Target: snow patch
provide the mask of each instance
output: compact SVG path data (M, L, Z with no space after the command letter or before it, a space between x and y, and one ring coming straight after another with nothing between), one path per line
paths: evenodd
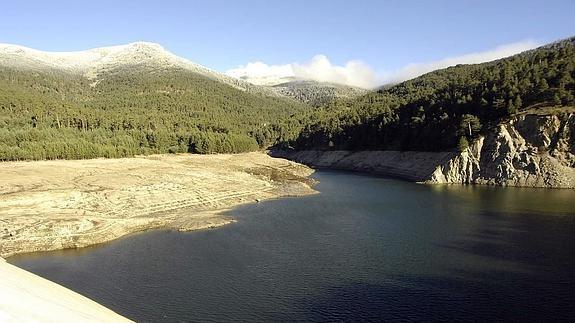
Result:
M158 44L149 42L135 42L131 44L97 48L83 51L67 52L50 52L37 50L17 45L0 43L0 65L22 69L37 70L55 69L84 76L92 80L91 86L97 86L100 77L109 71L127 66L138 65L148 66L156 68L182 68L245 91L274 95L273 90L253 85L249 83L220 73L173 54Z

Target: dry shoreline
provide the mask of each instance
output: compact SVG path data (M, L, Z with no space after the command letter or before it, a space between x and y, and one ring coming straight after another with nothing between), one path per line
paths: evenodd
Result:
M273 158L263 153L248 153L233 155L164 155L119 159L68 160L0 163L0 256L4 258L23 253L83 247L105 242L136 232L159 228L168 228L186 231L216 227L230 223L233 219L223 216L221 212L237 205L284 196L306 195L316 193L309 185L313 182L307 177L314 172L308 167L283 159Z

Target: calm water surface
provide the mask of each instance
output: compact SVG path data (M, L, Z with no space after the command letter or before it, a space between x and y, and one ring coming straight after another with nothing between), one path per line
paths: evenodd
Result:
M45 253L11 258L9 262L73 289L134 320L155 322L162 321L319 321L428 321L451 320L478 321L510 320L517 321L575 321L575 191L557 190L420 185L381 178L337 172L320 171L314 176L321 182L317 187L321 194L307 197L276 200L238 208L228 213L240 221L219 229L187 233L156 231L132 236L93 248Z

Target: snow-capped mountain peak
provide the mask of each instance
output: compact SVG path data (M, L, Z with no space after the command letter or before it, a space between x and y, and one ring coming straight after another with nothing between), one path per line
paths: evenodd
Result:
M67 52L51 52L41 51L21 46L6 44L0 44L0 64L8 66L13 66L23 68L53 68L65 70L71 72L75 72L87 74L87 76L94 76L93 73L99 69L117 66L147 63L153 63L159 65L175 65L184 64L184 60L177 57L164 49L161 45L148 42L136 42L124 45L104 47L81 51Z
M256 92L277 96L275 92L267 88L254 85L217 72L171 53L159 44L140 41L122 45L103 47L80 51L66 52L50 52L37 50L18 45L6 44L0 44L0 66L6 66L28 70L55 69L71 73L80 74L96 81L92 84L97 84L98 79L108 71L123 67L137 65L158 68L180 68L194 72L245 91Z

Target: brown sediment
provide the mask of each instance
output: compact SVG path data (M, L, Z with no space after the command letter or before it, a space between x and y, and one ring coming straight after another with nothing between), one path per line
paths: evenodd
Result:
M270 157L263 153L248 153L233 155L164 155L119 159L104 159L65 161L9 162L0 164L0 258L22 253L82 247L112 240L131 233L157 228L171 228L179 230L191 230L217 227L235 221L219 212L237 205L288 195L303 195L315 193L310 187L312 181L307 177L314 171L302 165L282 159Z

